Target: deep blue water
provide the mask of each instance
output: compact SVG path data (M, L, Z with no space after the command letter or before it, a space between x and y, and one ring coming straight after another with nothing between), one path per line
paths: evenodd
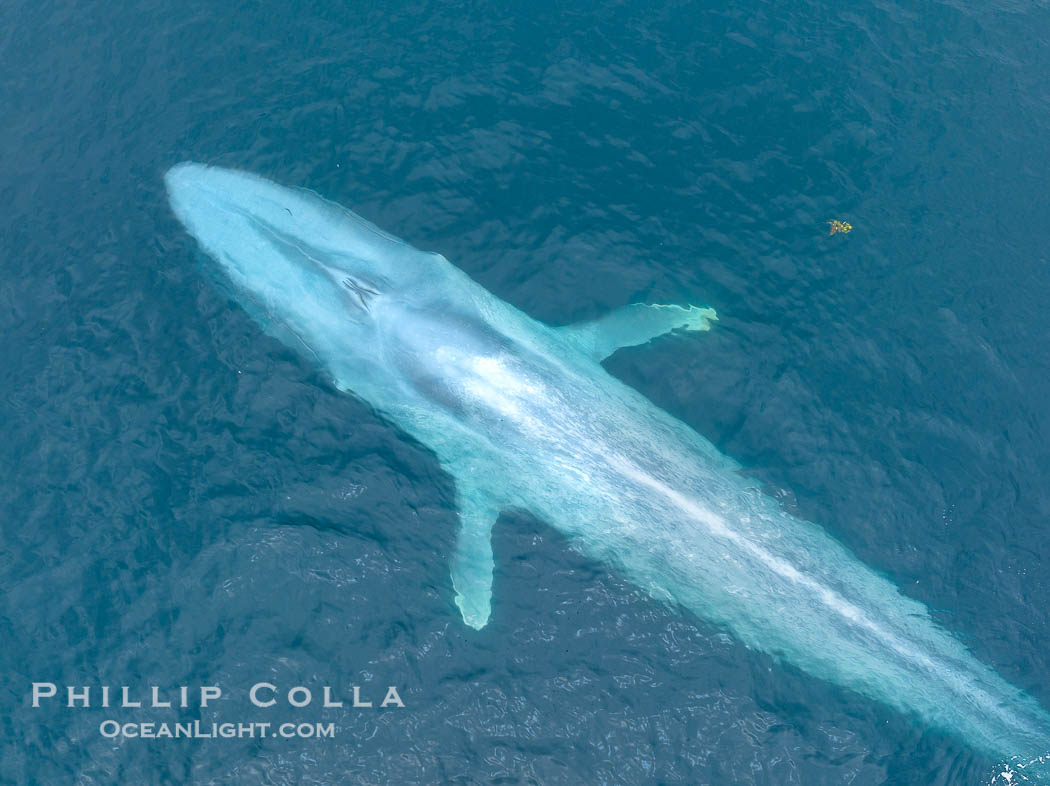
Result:
M796 515L818 522L934 613L997 671L1050 707L1050 215L1046 198L1050 145L1050 8L1038 1L684 4L530 2L492 7L432 3L6 2L0 8L0 707L0 778L6 783L436 783L1001 784L1001 765L910 719L746 649L706 622L652 600L606 567L580 557L545 522L508 514L497 525L493 621L480 633L463 627L447 569L456 524L452 484L431 455L258 329L201 271L197 249L168 210L161 175L184 158L238 167L325 194L424 249L439 251L500 297L550 324L581 320L634 301L712 304L722 319L710 334L671 337L612 356L608 370L711 439ZM31 708L32 680L68 685L222 686L228 695L203 711ZM333 740L106 740L98 726L107 717L129 720L334 721ZM405 710L253 709L245 693L263 679L288 687L399 687ZM852 234L827 236L831 218L851 221Z

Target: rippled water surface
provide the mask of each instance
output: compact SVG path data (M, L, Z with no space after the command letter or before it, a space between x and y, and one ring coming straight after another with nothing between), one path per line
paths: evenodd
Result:
M712 304L722 317L714 330L616 353L606 368L706 436L793 512L820 524L921 602L983 660L1050 707L1050 224L1046 199L1050 149L1050 10L1044 2L654 3L401 4L7 0L0 9L0 712L0 778L11 783L981 784L1004 781L1001 765L880 706L748 650L708 623L652 600L605 566L582 558L544 521L508 513L495 528L496 573L492 623L479 633L462 626L447 569L454 536L453 485L432 456L261 330L204 275L195 246L168 210L161 175L184 158L237 167L320 192L422 248L441 252L500 298L553 325L583 320L634 301ZM31 708L32 680L78 685L223 686L227 696L202 711ZM333 740L108 740L98 734L106 720L334 721ZM386 684L399 686L405 710L252 708L246 690L258 680L379 699ZM851 221L853 233L827 236L828 219Z

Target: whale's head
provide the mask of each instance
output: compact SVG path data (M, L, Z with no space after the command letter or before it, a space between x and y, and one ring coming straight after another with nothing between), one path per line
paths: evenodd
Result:
M281 186L246 172L185 162L170 169L164 177L169 199L176 216L220 269L236 297L254 318L296 350L304 345L339 378L339 365L374 360L384 317L437 278L441 267L449 265L441 257L418 251L351 212L307 190Z

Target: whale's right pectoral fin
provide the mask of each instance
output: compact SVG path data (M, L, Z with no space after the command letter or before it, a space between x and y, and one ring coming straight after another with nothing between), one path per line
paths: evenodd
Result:
M710 329L711 322L718 319L714 309L691 306L634 304L619 309L594 321L564 326L557 329L582 350L599 361L604 359L622 347L644 344L659 336L677 329L700 331Z
M486 625L490 615L494 565L491 543L491 530L501 511L487 495L477 490L461 487L456 498L459 508L460 528L451 570L453 585L456 593L455 602L466 624L475 629L480 629Z

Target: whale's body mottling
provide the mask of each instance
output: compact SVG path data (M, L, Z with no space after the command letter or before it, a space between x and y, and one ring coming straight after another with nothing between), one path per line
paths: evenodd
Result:
M615 566L645 590L725 627L744 643L952 733L990 756L1033 759L1050 752L1050 718L1034 699L1007 683L930 618L928 610L860 561L817 526L789 515L737 471L739 467L704 438L607 373L599 362L618 347L646 342L672 329L707 330L713 310L672 306L633 306L590 324L556 328L539 323L486 291L439 255L420 252L313 192L286 188L247 173L183 163L165 176L173 211L226 275L239 299L264 327L321 365L337 387L360 396L400 428L428 446L456 481L461 530L451 563L457 604L466 623L480 630L489 619L492 590L491 527L503 508L527 509L567 534L580 551Z

